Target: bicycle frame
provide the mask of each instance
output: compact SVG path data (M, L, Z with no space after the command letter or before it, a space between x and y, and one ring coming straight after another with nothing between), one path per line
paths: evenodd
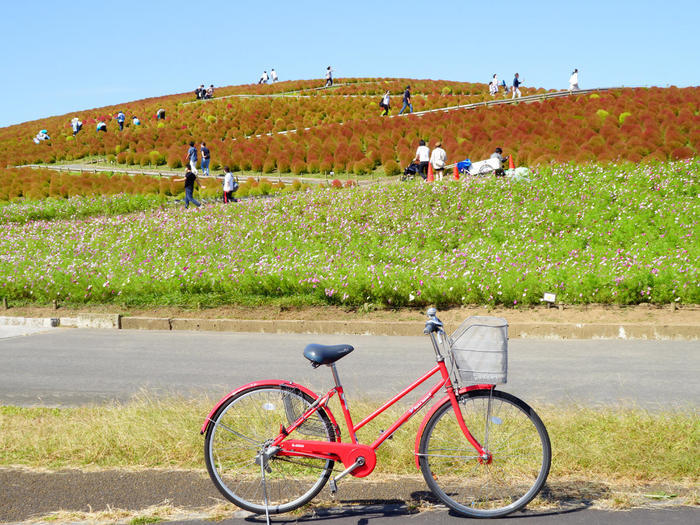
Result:
M452 406L459 426L467 439L484 461L490 461L490 455L473 436L465 424L449 373L442 357L436 347L437 363L433 368L386 402L379 408L355 425L350 412L343 388L338 376L335 364L330 364L336 385L324 395L316 400L295 422L288 426L280 425L280 433L273 441L270 446L275 448L277 455L311 457L332 460L340 460L347 468L346 472L356 477L363 477L369 475L376 465L376 449L389 438L414 415L418 412L444 387L447 393L447 399L443 399L437 406L441 406L448 399ZM327 406L332 397L338 395L351 443L308 440L286 439L290 434L299 427L321 407L330 412ZM358 442L356 432L401 399L439 372L441 380L407 410L385 431L370 445L363 445ZM490 388L494 385L475 385L467 390Z

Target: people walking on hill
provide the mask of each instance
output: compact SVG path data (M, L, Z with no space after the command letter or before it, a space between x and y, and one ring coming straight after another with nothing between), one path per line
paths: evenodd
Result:
M185 177L183 178L173 179L173 182L184 182L185 196L185 208L188 208L190 202L198 207L202 204L196 200L193 195L195 182L201 189L205 188L205 186L200 184L195 173L192 172L188 166L185 170Z
M119 130L123 132L124 123L126 118L124 113L121 111L119 111L116 116L116 119L119 126Z
M447 156L445 151L442 147L442 144L439 140L435 145L430 157L430 162L432 166L434 175L436 180L441 181L443 180L444 172Z
M501 82L501 86L503 89L504 93L504 97L507 97L508 91L508 87L505 80L502 80Z
M492 97L494 97L498 93L499 87L497 75L498 74L494 74L490 83L489 84L489 91Z
M500 147L496 147L494 153L489 157L492 159L496 159L498 162L498 168L495 169L495 176L505 176L505 172L503 168L503 163L508 160L509 156L503 157L502 153L504 153Z
M259 80L258 84L267 84L269 77L267 71L265 70L261 76Z
M78 117L74 117L71 121L71 125L73 132L73 136L76 136L79 131L81 131L82 127L82 121L80 121Z
M380 105L384 110L384 112L380 115L382 116L386 116L389 114L390 110L390 92L388 89L383 96Z
M237 199L235 199L234 195L237 190L239 186L238 182L228 166L224 167L223 195L223 202L226 203L233 202L237 202Z
M278 81L278 76L274 68L272 68L270 74L272 83L274 83Z
M196 176L197 170L196 166L197 162L197 150L194 141L190 141L188 150L185 158L188 163L191 170Z
M96 126L96 132L107 132L107 126L105 122L103 121L99 121Z
M156 119L159 120L165 120L166 114L165 110L161 108L157 110L156 115Z
M205 99L212 99L214 96L214 87L212 83L206 90L205 97Z
M135 126L140 126L141 124L141 123L140 119L136 116L134 116L136 115L132 116L132 124Z
M325 76L326 82L324 87L330 87L333 85L332 70L331 66L327 66L326 72Z
M423 179L426 179L427 177L428 166L430 162L430 151L425 141L421 139L415 155L414 162L418 162L418 171Z
M40 142L45 141L49 141L50 137L46 129L42 129L33 139L34 144L40 144Z
M206 143L202 141L201 146L201 156L202 154L201 166L202 172L205 177L210 175L209 171L210 157L210 150L206 147Z
M569 82L569 91L577 91L581 88L579 88L578 79L578 70L579 69L575 68L570 77Z
M411 100L411 94L410 90L411 88L409 84L405 89L403 97L403 105L399 115L403 114L403 113L408 107L409 113L413 113L413 108Z
M520 80L518 72L517 74L516 72L513 80L512 91L512 99L519 98L522 96L519 87L522 83Z

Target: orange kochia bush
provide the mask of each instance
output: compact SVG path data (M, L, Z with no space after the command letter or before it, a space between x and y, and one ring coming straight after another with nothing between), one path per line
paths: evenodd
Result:
M72 114L0 129L0 164L43 163L79 159L88 155L102 155L113 161L141 164L164 162L175 168L182 163L188 141L206 141L212 152L212 168L227 165L238 170L314 172L351 171L361 174L398 162L402 167L410 161L421 137L433 145L437 139L443 141L450 161L486 158L497 145L514 154L518 164L576 161L601 161L682 158L696 156L700 142L698 107L700 88L674 88L624 89L532 103L388 118L379 117L378 96L387 88L395 94L394 107L400 100L399 95L406 83L412 85L416 109L462 104L485 99L486 85L407 79L346 79L345 85L331 91L341 96L327 96L331 90L305 91L305 97L249 98L234 97L190 104L193 94L174 95L76 113L84 122L84 130L73 138L69 123ZM235 86L217 90L216 95L243 93L262 94L318 87L318 79L263 86ZM35 146L30 139L41 128L48 129L53 140ZM120 108L127 114L127 127L119 133L114 117ZM101 119L108 123L108 133L95 133L94 121ZM155 111L161 107L166 110L167 120L155 121ZM142 126L130 125L132 114L141 118ZM288 129L295 132L275 134Z

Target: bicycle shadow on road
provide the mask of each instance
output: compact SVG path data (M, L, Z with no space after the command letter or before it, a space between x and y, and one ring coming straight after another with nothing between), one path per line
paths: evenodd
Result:
M344 501L342 506L315 509L311 512L302 516L271 516L271 522L278 524L287 524L320 521L327 521L341 519L358 519L357 525L368 525L373 519L407 516L418 512L399 499L386 502L368 505L362 500L356 506L352 502ZM265 515L257 515L245 518L245 522L258 523L266 523Z
M270 518L273 523L286 524L347 519L357 519L357 525L368 525L374 520L384 518L397 518L416 514L426 511L436 511L445 513L445 515L463 520L465 518L450 510L448 511L430 491L412 491L410 501L398 499L391 500L366 498L342 500L337 507L317 508L301 516L275 516ZM534 508L526 508L502 519L522 519L570 514L591 508L594 499L604 497L610 493L609 488L603 484L587 482L578 482L574 483L555 483L544 487L537 499ZM265 515L245 517L245 522L256 523L265 523Z

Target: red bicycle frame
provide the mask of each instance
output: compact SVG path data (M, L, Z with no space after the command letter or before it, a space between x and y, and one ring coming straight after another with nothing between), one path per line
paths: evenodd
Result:
M287 427L280 425L280 433L270 446L278 448L277 455L311 457L332 460L340 460L347 468L346 472L356 477L364 477L371 473L376 464L376 449L407 421L425 406L441 388L445 387L447 395L437 406L441 405L448 400L452 406L459 426L468 441L485 461L490 461L490 455L473 436L465 424L457 398L444 359L438 354L438 362L432 369L385 403L371 414L355 425L352 419L343 388L339 380L335 364L330 364L336 385L323 396L319 398L293 423ZM288 436L321 407L326 409L330 399L337 393L349 433L351 443L342 443L339 438L335 442L323 441L287 439ZM441 380L414 404L370 445L363 445L358 442L356 432L437 373L441 374ZM494 385L475 385L468 390L477 389L492 388Z

